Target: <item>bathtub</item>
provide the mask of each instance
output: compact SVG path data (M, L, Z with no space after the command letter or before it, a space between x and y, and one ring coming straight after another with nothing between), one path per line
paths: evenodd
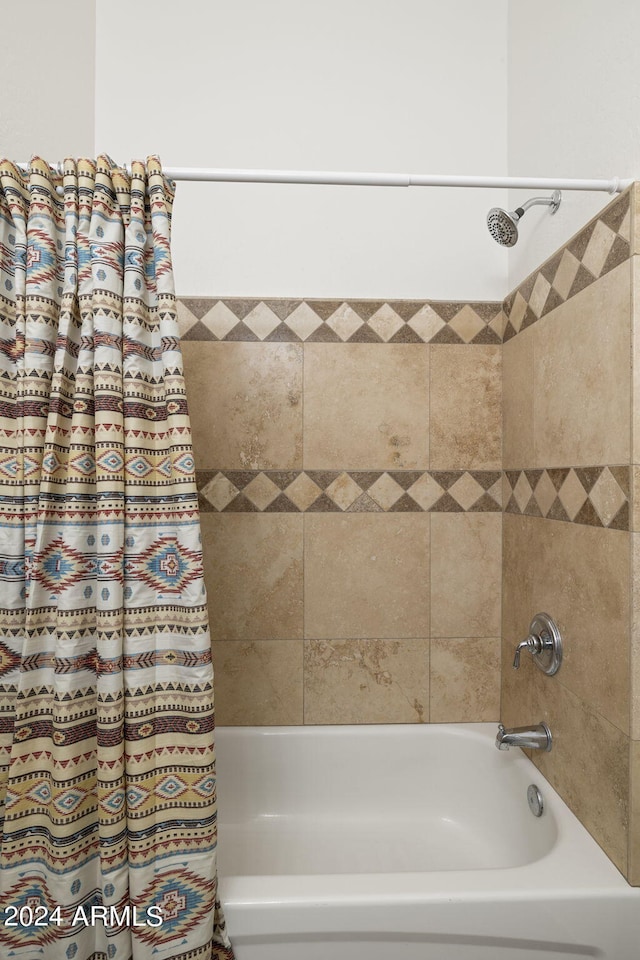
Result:
M497 751L494 746L497 724L217 728L220 894L237 960L588 960L633 960L640 956L640 890L631 887L521 750ZM545 799L542 817L533 816L527 802L527 787L535 782Z

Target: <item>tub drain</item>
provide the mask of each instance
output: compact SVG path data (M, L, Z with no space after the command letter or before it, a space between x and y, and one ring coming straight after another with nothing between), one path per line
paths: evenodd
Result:
M538 788L535 784L530 784L527 790L527 799L529 808L534 816L539 817L543 814L544 804L542 796Z

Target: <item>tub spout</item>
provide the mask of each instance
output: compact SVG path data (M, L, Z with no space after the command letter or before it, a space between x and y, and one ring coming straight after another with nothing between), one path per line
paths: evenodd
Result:
M531 749L538 749L548 752L552 747L552 734L546 723L542 722L536 726L506 729L503 724L499 724L495 744L498 749L505 750L512 746Z

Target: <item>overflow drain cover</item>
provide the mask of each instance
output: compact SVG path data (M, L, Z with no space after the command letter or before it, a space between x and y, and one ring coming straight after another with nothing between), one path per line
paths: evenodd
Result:
M544 807L543 799L538 787L534 784L530 784L527 790L527 799L530 810L534 816L539 817L542 815Z

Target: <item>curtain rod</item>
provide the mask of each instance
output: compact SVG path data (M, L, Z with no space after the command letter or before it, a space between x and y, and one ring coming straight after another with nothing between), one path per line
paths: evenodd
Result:
M285 183L374 186L471 187L502 189L524 189L601 191L613 194L622 191L634 181L630 180L623 181L616 177L610 180L598 179L564 179L542 178L490 177L380 173L282 170L180 168L167 167L162 170L168 178L177 180L236 182Z
M238 169L183 167L163 167L164 174L171 180L184 181L318 184L331 185L451 187L468 188L472 187L502 189L599 191L615 194L625 189L634 181L615 178L609 179L572 179L462 176L330 171ZM62 163L52 164L57 173L62 173ZM22 163L17 165L28 170L29 163ZM126 166L128 173L132 168Z

